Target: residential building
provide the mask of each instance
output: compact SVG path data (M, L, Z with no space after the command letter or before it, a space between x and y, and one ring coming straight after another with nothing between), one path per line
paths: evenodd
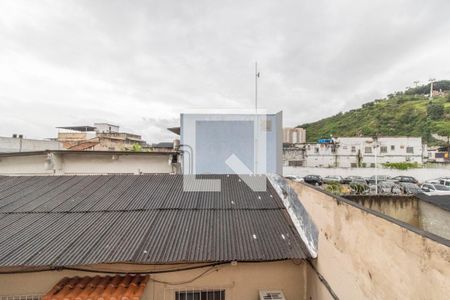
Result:
M255 173L262 174L271 173L282 174L282 112L274 114L181 114L180 145L183 155L184 174L208 174ZM233 169L230 165L230 160L238 161L238 168Z
M105 151L109 150L116 151L120 151L130 149L136 144L143 146L146 142L138 135L119 131L120 127L116 125L105 123L94 123L94 126L74 126L58 127L59 130L57 140L63 144L65 149L72 150L94 150Z
M303 128L283 128L283 143L289 144L306 143L306 130Z
M431 162L442 163L446 163L450 162L449 154L450 152L450 147L446 146L443 146L439 147L431 147L427 149L427 161Z
M174 151L161 151L143 152L121 151L81 151L59 150L49 150L45 151L24 152L6 153L0 153L0 175L75 175L98 174L135 174L158 173L180 173L180 165L178 162L178 152Z
M285 152L285 165L293 165L288 161L303 161L302 163L298 162L297 164L307 167L340 167L345 168L368 167L381 167L386 163L408 162L422 164L423 162L424 151L421 138L419 137L379 137L375 139L371 137L340 137L335 139L325 140L318 143L312 144L295 145L294 148L298 154L297 158L292 156L293 149L288 148Z
M23 135L17 134L13 134L12 137L0 137L0 153L5 152L23 152L32 151L55 150L59 150L64 148L61 143L57 141L52 140L48 140L32 139L24 138Z

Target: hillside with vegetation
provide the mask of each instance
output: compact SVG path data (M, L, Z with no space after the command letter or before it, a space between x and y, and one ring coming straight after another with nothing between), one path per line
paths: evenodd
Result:
M443 137L450 137L450 96L448 92L450 89L450 80L434 82L433 91L447 91L440 95L434 96L432 100L429 100L428 96L430 88L430 84L420 86L392 94L383 99L378 99L368 103L363 104L361 108L339 113L333 116L311 123L299 125L307 130L307 142L315 142L319 139L324 138L348 136L421 136L424 142L432 144L443 144L433 137L433 133Z

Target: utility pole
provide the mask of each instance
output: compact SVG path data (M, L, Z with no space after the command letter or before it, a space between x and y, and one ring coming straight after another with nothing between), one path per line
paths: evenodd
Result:
M430 93L429 98L431 101L433 94L433 84L436 79L435 78L431 78L429 79L430 85Z

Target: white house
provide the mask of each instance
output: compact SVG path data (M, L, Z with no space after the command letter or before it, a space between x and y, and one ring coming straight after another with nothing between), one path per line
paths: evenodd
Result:
M380 167L383 163L404 162L416 162L419 164L423 164L423 147L421 137L379 137L375 140L371 137L341 137L334 139L329 143L304 144L302 148L304 152L303 157L304 161L302 165L306 167L342 167L346 168L357 167L375 167L375 163ZM284 165L290 165L288 162Z

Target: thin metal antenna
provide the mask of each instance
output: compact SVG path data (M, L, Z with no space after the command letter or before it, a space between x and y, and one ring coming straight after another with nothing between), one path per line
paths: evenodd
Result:
M258 71L258 66L256 61L255 64L255 111L257 114L258 104L258 79L260 75Z
M255 124L255 143L254 150L255 148L254 155L255 155L254 160L254 174L257 174L258 168L258 136L259 130L258 109L258 79L260 75L258 71L258 66L256 61L255 64Z

